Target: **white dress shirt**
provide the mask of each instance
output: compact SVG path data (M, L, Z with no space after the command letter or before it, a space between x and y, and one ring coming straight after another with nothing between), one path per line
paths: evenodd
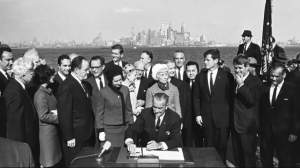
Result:
M8 79L8 76L7 76L5 71L1 69L0 68L0 72Z
M150 77L149 76L150 70L152 66L149 67L149 68L145 70L146 72L146 78Z
M207 73L208 83L209 90L211 91L210 84L210 80L211 74L212 72L212 76L213 80L212 78L213 82L213 86L215 84L215 80L218 72L218 68L214 69L216 70L210 71Z
M245 47L246 52L247 51L250 45L251 41L250 42L245 44L246 46Z
M135 89L136 97L137 97L140 85L141 81L142 80L137 78L135 81Z
M180 79L183 80L184 66L180 67L182 68L176 68L176 74L178 78L178 72L180 75Z
M95 80L99 90L101 90L100 85L100 80L97 76L97 78L95 78ZM102 73L100 76L103 87L104 88L105 87L104 76Z
M66 80L66 76L64 75L59 71L58 70L58 74L64 82L65 78Z
M284 80L279 84L278 83L277 87L275 99L276 100L279 93L284 82ZM272 98L274 93L275 85L272 84L270 88L270 98L269 96L270 100L271 105L272 103Z
M121 59L118 63L114 62L114 64L120 66L122 69L123 65L122 67L122 62Z

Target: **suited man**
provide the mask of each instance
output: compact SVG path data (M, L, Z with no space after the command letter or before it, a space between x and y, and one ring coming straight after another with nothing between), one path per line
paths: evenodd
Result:
M0 160L0 167L31 167L31 168L35 167L34 159L33 158L30 147L29 148L28 144L15 141L3 138L0 137L0 151L1 155Z
M270 36L270 41L272 45L271 47L271 51L273 52L275 58L278 58L278 54L281 53L285 53L285 52L282 47L281 47L277 45L274 37L272 36Z
M109 62L105 64L104 74L106 74L106 73L110 68L111 70L111 66L114 65L120 66L121 68L125 66L127 63L128 62L122 61L124 50L122 46L123 45L117 44L116 44L111 47L111 51L112 61Z
M180 105L182 113L182 122L183 126L182 133L183 146L186 147L192 147L193 140L191 136L192 132L191 133L192 125L192 121L191 115L190 104L191 98L188 85L184 81L180 80L175 77L175 62L170 60L164 60L166 61L162 62L168 66L169 80L168 78L169 82L176 86L179 92Z
M284 65L278 63L271 66L270 74L271 84L267 85L264 85L262 94L261 99L260 108L260 112L261 142L260 140L261 162L263 167L273 167L273 163L274 147L275 147L279 161L279 167L296 167L292 160L291 147L296 140L299 134L300 127L299 108L299 86L295 85L284 80L285 76L285 69Z
M226 159L227 143L228 136L229 118L229 114L233 104L233 100L234 80L232 74L227 72L220 68L218 63L220 59L220 53L218 49L210 49L204 53L204 62L207 70L201 72L196 76L195 83L193 99L194 106L194 110L196 117L196 121L200 126L204 127L205 133L205 147L215 147L223 162L225 163Z
M86 86L91 96L92 103L92 107L94 114L95 115L96 115L97 109L97 102L99 101L100 91L102 89L108 84L106 76L103 74L103 70L105 67L105 60L103 57L99 56L95 56L91 58L90 63L90 68L92 75L92 76L85 80L87 81ZM99 147L100 142L99 141L98 135L95 131L95 145L97 147ZM96 124L95 126L95 130L96 130Z
M188 109L186 110L190 110L190 116L186 116L183 121L183 123L185 123L190 122L192 129L188 128L186 130L184 125L182 132L182 135L184 138L185 136L187 141L192 141L192 144L194 141L195 147L204 147L204 141L205 135L204 128L197 124L197 122L195 120L196 116L195 115L193 100L193 96L195 84L195 78L199 71L199 67L198 63L193 61L189 61L186 65L186 71L188 79L188 80L185 81L189 89L188 90L190 98L189 99L187 107ZM183 144L185 144L184 139L183 137ZM191 116L191 120L190 118Z
M28 144L32 151L35 162L38 168L39 162L39 129L38 117L32 102L30 98L25 89L25 85L30 82L33 75L33 64L31 60L20 57L14 62L12 71L13 69L15 79L12 79L5 89L3 96L5 100L7 119L6 126L7 124L7 131L6 138L9 139L20 142L23 142Z
M183 51L179 50L177 51L175 51L173 59L175 63L176 67L176 77L179 79L184 81L187 80L187 76L184 68L184 65L186 58Z
M147 78L143 76L143 74L145 70L145 66L144 62L140 61L136 61L134 64L134 66L136 70L135 90L135 91L137 94L137 100L143 104L140 105L144 107L146 98L146 93L149 87L153 86L152 85L151 79L147 79Z
M242 54L244 54L248 56L249 57L254 57L257 61L259 66L260 64L261 66L261 57L262 59L260 48L259 46L251 41L252 35L251 31L249 30L244 30L243 34L242 35L243 44L239 45L239 46L238 50L237 55ZM257 74L261 74L259 72L259 69L257 69L256 72Z
M58 57L58 71L56 75L54 76L53 83L49 85L49 88L51 88L53 92L53 93L55 96L57 92L59 87L61 84L67 77L70 73L71 65L71 60L68 55L63 54Z
M164 93L156 93L153 98L153 107L146 108L142 112L138 117L135 123L134 123L128 128L125 133L125 143L128 149L131 153L135 153L136 146L140 138L140 143L143 147L147 147L148 150L158 150L156 149L165 150L175 148L181 146L180 123L181 123L179 115L168 108L168 96ZM133 141L138 137L137 141Z
M11 79L10 75L7 72L7 71L12 69L13 60L13 56L11 48L9 46L5 45L2 44L0 47L0 109L2 109L0 113L0 137L6 138L6 119L5 104L3 96L4 91L6 87Z
M239 167L255 167L256 137L257 132L258 134L258 110L259 100L261 92L261 83L260 79L252 75L249 71L249 60L247 56L236 56L233 61L235 73L236 86L236 90L234 106L233 123L233 127L231 132L234 156L236 165Z
M152 67L151 63L153 59L153 55L152 52L148 51L143 51L140 57L140 61L144 62L145 66L145 69L143 75L146 79L147 78L153 85L155 82L155 81L152 76Z
M63 141L62 145L65 158L65 166L68 167L70 163L76 156L80 152L82 148L86 146L90 146L90 140L93 130L94 121L93 120L93 114L92 105L90 100L90 96L83 81L83 80L87 78L87 74L89 71L89 63L83 56L79 56L74 58L71 64L71 73L66 79L60 86L58 90L57 96L58 102L58 115L59 125L61 129L63 137Z

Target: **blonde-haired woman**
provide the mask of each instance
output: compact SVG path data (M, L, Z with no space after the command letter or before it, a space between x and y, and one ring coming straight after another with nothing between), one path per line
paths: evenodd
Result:
M168 81L168 68L166 64L157 64L153 66L152 71L152 75L153 79L157 81L154 85L147 90L146 97L146 103L145 108L152 107L153 105L153 96L157 93L162 92L168 95L169 97L168 107L175 112L182 118L181 111L179 96L179 92L176 86L175 86Z

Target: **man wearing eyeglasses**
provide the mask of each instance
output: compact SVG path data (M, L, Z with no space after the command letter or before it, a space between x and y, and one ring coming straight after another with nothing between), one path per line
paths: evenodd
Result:
M92 103L92 107L94 114L96 113L97 109L97 103L99 99L99 91L107 85L107 79L103 73L103 69L105 68L105 59L101 56L94 56L90 61L90 72L93 74L87 79L86 80L86 86L91 96ZM96 132L95 137L95 147L99 147L100 142L99 141L98 135Z
M134 64L136 71L135 89L136 89L138 103L139 106L143 106L145 105L146 93L148 88L151 87L151 80L150 80L143 76L144 72L145 66L144 62L140 61L136 61Z

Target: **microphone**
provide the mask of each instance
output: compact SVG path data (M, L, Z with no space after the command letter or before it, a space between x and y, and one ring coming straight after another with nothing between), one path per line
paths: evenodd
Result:
M103 148L99 155L97 155L99 156L94 159L97 161L101 161L104 159L100 157L102 156L101 155L111 147L111 142L107 141L106 141L103 146L102 148Z

